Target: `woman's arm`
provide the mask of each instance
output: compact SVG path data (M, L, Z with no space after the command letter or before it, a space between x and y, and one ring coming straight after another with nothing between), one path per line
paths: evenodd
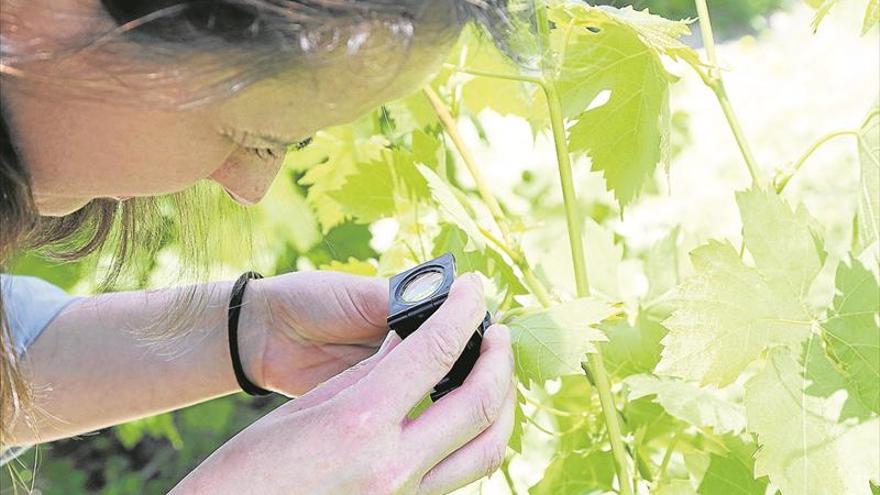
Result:
M34 412L27 416L18 415L13 426L14 443L23 445L55 440L175 409L234 392L239 390L230 363L226 327L226 314L231 282L198 286L196 295L205 301L204 310L187 327L188 333L167 352L159 352L136 336L136 332L167 321L168 312L176 309L175 301L184 289L108 294L85 299L70 305L49 325L24 356L25 371L36 392ZM260 319L262 301L249 289L245 294L239 329L239 341L246 372L253 371L261 351L265 332L254 322Z

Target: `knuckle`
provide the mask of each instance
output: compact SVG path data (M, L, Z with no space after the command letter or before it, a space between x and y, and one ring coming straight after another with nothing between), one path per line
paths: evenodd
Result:
M461 350L457 337L460 332L454 326L444 323L437 323L432 326L427 343L429 347L428 354L430 358L445 370L451 369L457 360Z
M491 475L501 467L504 461L506 454L506 443L499 441L493 441L490 445L485 448L483 455L483 461L484 475L487 476Z
M332 422L339 431L344 432L346 438L356 444L374 440L377 430L384 431L393 424L388 417L376 408L374 400L356 396L346 398L333 413Z
M482 428L486 428L493 424L498 419L501 409L500 395L495 387L483 386L478 389L477 398L475 402L475 407L476 423Z

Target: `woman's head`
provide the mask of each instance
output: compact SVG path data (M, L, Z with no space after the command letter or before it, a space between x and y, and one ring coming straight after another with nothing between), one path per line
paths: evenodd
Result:
M279 168L284 149L326 126L348 122L376 105L416 89L436 69L465 21L478 9L473 2L454 0L302 1L274 0L190 1L166 0L4 0L2 12L3 54L3 108L21 157L29 170L35 204L42 215L67 215L94 199L160 195L180 191L203 179L215 180L240 202L253 203L263 196Z

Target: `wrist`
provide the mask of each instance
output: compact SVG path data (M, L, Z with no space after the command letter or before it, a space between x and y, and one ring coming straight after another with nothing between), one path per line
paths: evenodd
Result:
M268 339L269 325L269 305L266 288L268 280L264 279L256 279L249 281L243 297L238 328L238 345L242 367L247 378L254 384L262 388L272 390L266 382L264 359Z

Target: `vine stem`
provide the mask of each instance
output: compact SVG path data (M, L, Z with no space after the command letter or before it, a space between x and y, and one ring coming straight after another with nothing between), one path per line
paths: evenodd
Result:
M560 98L552 76L548 77L546 67L541 77L506 76L465 69L457 69L476 76L497 77L535 84L543 90L547 99L562 189L578 297L589 297L590 291L581 225L577 208L577 199ZM627 452L618 418L620 414L616 406L599 344L597 344L595 353L589 355L586 362L582 364L586 377L594 384L599 396L620 487L621 495L633 495L633 483L630 471ZM424 90L427 97L465 162L477 185L478 190L489 207L505 238L504 242L509 243L509 238L501 209L459 134L453 117L435 91L429 87ZM531 291L545 308L551 304L549 297L539 295L547 290L534 275L524 257L520 261L520 268ZM545 49L549 40L549 25L545 5L539 1L536 10L538 31ZM519 257L510 257L516 262Z
M561 183L568 231L577 293L579 297L588 297L590 293L589 281L583 242L582 221L578 214L577 207L577 198L574 183L571 161L567 143L563 115L559 96L554 83L546 80L541 86L548 101L550 118L556 152Z
M488 230L480 228L481 233L494 245L510 257L513 262L522 272L524 283L542 306L547 307L552 306L552 298L548 290L535 274L523 253L513 245L504 213L476 162L458 130L455 119L443 101L433 88L427 86L423 91L441 122L443 127L461 156L477 187L478 192L489 209L502 234L503 240L496 239Z
M588 297L590 292L580 219L577 213L577 198L574 184L571 160L567 141L561 102L553 77L547 77L546 56L542 61L543 76L540 84L547 99L561 182L577 292L579 297ZM599 396L620 487L620 494L631 495L633 485L627 453L618 418L618 414L607 371L605 367L600 344L596 343L596 352L587 356L587 361L582 366L588 379L592 377ZM537 26L543 54L549 46L549 23L545 4L540 2L536 7Z
M505 217L498 202L492 193L487 181L481 172L459 132L454 118L440 97L432 87L426 86L423 91L437 114L445 130L452 140L474 180L479 193L488 207L493 217L502 229L502 233L506 236L505 229L501 226L505 221Z
M511 492L515 494L515 486L514 482L510 473L510 462L509 458L505 458L502 464L501 470L509 487Z
M821 147L828 142L838 137L847 136L854 136L859 139L861 134L855 130L848 129L831 132L821 137L796 161L791 172L778 182L776 186L776 192L781 194L794 176L803 166L810 157Z
M718 64L716 47L708 7L706 0L695 0L701 32L710 67L708 77L704 77L700 70L695 67L706 85L710 87L716 96L748 169L754 186L760 186L761 182L758 172L758 165L738 118L730 102Z
M667 447L661 462L656 480L658 485L662 484L666 476L667 469L676 446L683 436L685 429L681 426L675 433Z
M518 82L525 82L540 85L542 81L538 78L520 74L508 74L485 71L464 67L460 67L456 65L447 63L443 65L444 68L456 71L461 73L479 77L483 77L496 79L500 79Z

